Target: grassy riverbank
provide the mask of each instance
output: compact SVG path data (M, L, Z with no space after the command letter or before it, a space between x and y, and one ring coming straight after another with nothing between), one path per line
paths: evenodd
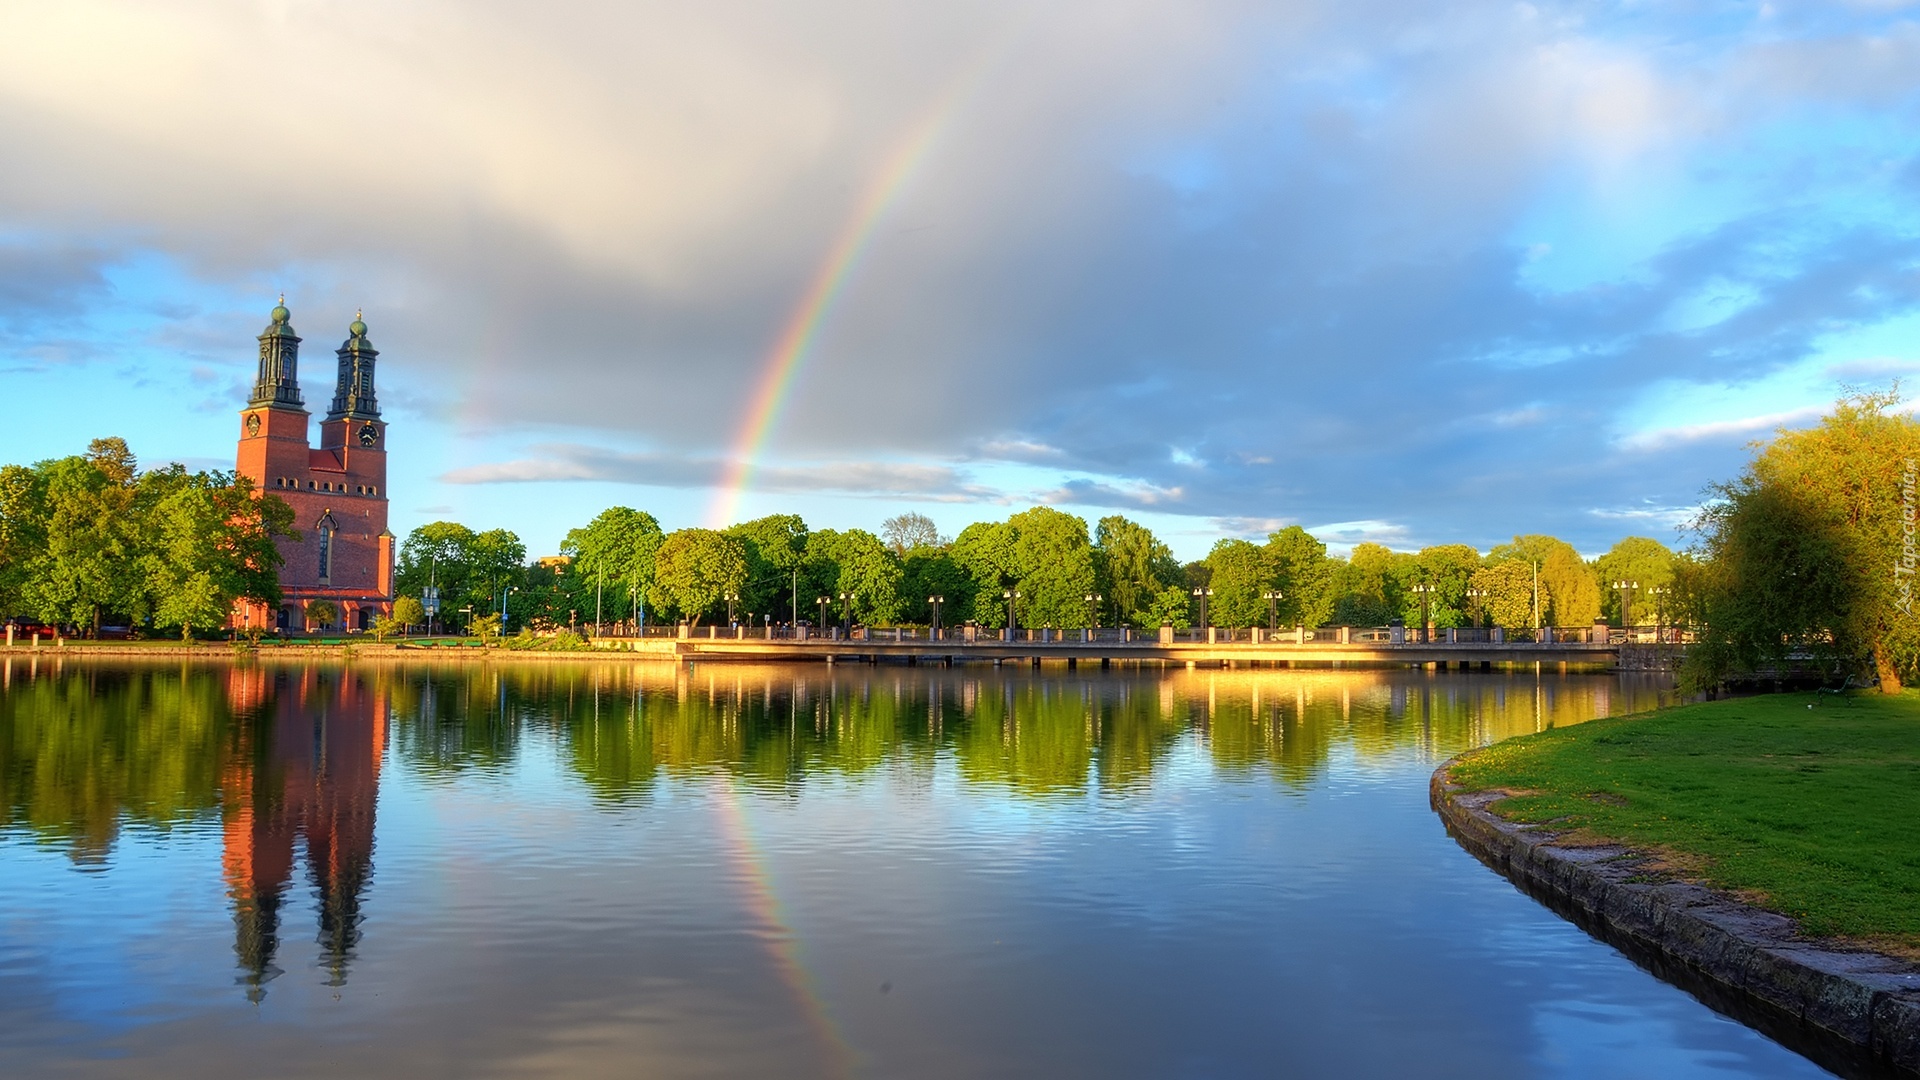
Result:
M1468 789L1513 792L1494 811L1516 821L1547 822L1572 831L1575 840L1614 841L1661 854L1668 872L1733 892L1752 903L1792 916L1808 934L1862 939L1911 955L1920 954L1920 714L1920 694L1862 694L1850 705L1829 695L1773 695L1675 707L1650 714L1597 721L1510 740L1465 758L1450 769L1453 780Z

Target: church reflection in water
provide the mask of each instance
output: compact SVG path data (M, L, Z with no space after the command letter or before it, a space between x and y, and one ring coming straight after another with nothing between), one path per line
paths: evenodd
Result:
M388 705L380 680L362 681L340 670L292 670L237 666L227 671L227 695L236 720L233 750L219 779L223 819L223 874L234 911L236 956L249 1000L263 1000L267 983L282 972L275 962L282 947L282 916L302 846L306 873L317 902L319 961L334 986L343 984L360 935L362 898L371 878L377 789L387 738Z

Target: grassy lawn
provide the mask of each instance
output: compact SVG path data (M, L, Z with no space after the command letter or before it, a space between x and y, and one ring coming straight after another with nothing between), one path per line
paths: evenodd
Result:
M1452 777L1469 790L1501 789L1515 793L1495 808L1511 820L1556 823L1586 838L1612 840L1663 853L1678 875L1731 891L1755 903L1795 918L1806 933L1867 939L1912 956L1920 947L1920 694L1888 697L1867 692L1848 704L1829 695L1782 694L1683 706L1649 714L1596 721L1499 743L1455 765Z

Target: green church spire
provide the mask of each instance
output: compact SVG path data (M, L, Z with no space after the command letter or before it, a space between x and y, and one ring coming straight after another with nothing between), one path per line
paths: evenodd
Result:
M259 337L259 367L255 385L249 402L250 406L276 406L298 408L303 405L297 374L297 354L300 341L290 323L290 311L285 307L283 294L270 315L271 322Z
M344 419L378 419L380 414L375 393L374 366L378 353L371 344L361 312L357 311L354 321L349 325L349 336L337 352L338 368L335 394L326 419L330 421Z

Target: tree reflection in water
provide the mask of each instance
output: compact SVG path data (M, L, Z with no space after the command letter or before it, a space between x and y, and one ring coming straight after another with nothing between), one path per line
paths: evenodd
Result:
M1623 678L1535 673L1449 674L1379 670L1029 672L1025 669L594 664L122 665L6 662L0 705L0 836L22 834L65 850L78 867L106 866L122 829L169 830L187 824L218 825L241 982L255 1001L278 971L285 894L302 862L315 899L320 968L332 983L344 982L361 933L361 905L372 876L376 796L388 756L428 782L508 768L526 754L555 752L588 794L611 805L642 803L658 785L726 774L744 787L799 796L813 779L847 782L881 769L929 777L948 765L961 782L1024 798L1130 795L1151 786L1177 748L1190 747L1224 776L1263 770L1285 786L1304 790L1339 752L1363 758L1416 753L1435 762L1468 747L1543 728L1653 707L1667 691Z

